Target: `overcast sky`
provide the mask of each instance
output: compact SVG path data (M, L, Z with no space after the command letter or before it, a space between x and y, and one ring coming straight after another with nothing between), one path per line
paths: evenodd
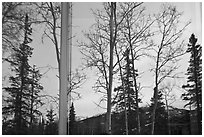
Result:
M88 31L90 27L94 23L94 17L93 17L91 9L98 9L102 8L102 3L93 3L89 2L87 3L73 3L73 33L74 37L73 41L72 62L73 62L72 66L72 70L79 67L82 62L82 57L77 47L77 41L86 40L83 36L82 31ZM100 99L101 95L94 92L92 88L95 81L94 80L92 71L88 70L87 75L88 79L87 79L85 84L79 89L76 91L81 93L82 99L74 101L75 109L77 116L81 116L88 117L105 112L107 110L97 107L94 102L98 103ZM31 60L31 64L35 64L39 67L49 65L53 67L57 68L57 63L55 50L54 46L51 41L47 40L43 43L41 42L40 33L42 33L39 29L35 28L36 32L33 32L33 41L31 45L34 49L34 52ZM199 11L199 7L194 3L171 3L176 6L177 6L178 10L183 12L182 22L186 22L189 20L193 21L186 31L183 37L186 41L184 42L188 43L188 40L191 34L194 33L198 39L198 43L201 43L201 23L200 16L197 16ZM57 96L58 92L58 78L55 76L59 74L58 73L57 69L52 69L44 75L41 81L44 87L44 93L50 95ZM135 66L140 70L146 71L143 76L144 77L138 81L146 86L153 86L153 77L149 78L151 74L148 72L148 68L152 61L147 60L142 64ZM148 13L157 13L160 8L161 3L143 3L146 8ZM142 106L146 105L149 101L152 96L153 91L150 89L145 89L141 91L143 102ZM182 70L186 72L188 65L188 55L183 60L182 66ZM175 102L175 106L182 107L184 104L179 101ZM185 84L186 80L182 80L178 82ZM45 72L47 69L41 69L41 72ZM181 91L179 94L177 91L178 99L181 93ZM7 72L3 68L3 73Z
M73 40L72 63L72 70L80 66L82 62L82 57L77 47L77 41L87 41L83 36L82 31L89 31L89 29L95 22L91 9L96 10L94 9L99 9L103 8L101 3L94 3L90 2L86 3L73 3L73 35L75 36ZM96 106L93 102L98 103L101 97L101 94L95 93L92 88L95 82L94 73L88 69L87 74L87 79L85 84L79 89L76 91L81 93L82 99L74 101L76 112L76 116L92 116L107 111L104 109L102 109ZM199 27L198 22L200 18L196 16L198 11L197 5L194 3L171 3L177 7L179 11L183 12L182 20L184 23L190 20L192 21L191 25L189 26L184 35L183 38L186 39L186 44L191 34L191 33L195 33L198 38L199 44L201 40L201 32L199 32ZM54 47L49 40L43 44L39 43L41 42L37 40L39 44L32 44L35 48L33 58L33 62L38 62L40 66L50 65L57 68L56 56ZM57 70L50 70L46 77L42 80L44 84L46 94L56 95L58 92L58 79L56 78ZM138 80L142 85L147 86L153 87L153 78L148 77L153 74L148 72L149 67L151 60L147 60L135 66L141 71L145 71L142 78ZM141 106L147 105L153 93L152 88L148 88L141 91L141 98L143 99L143 103ZM156 13L159 11L161 3L143 3L146 8L148 13ZM180 98L181 91L176 92L178 100L174 105L181 108L185 104L179 100L179 96ZM188 65L188 56L183 59L182 66L182 70L186 72ZM180 85L181 83L185 84L185 79L179 81ZM101 105L106 106L105 102ZM35 35L39 36L37 31ZM195 20L198 20L196 23Z

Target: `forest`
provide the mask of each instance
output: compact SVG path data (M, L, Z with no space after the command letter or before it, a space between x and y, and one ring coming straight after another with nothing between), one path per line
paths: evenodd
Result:
M192 20L185 20L184 13L172 3L160 3L160 8L153 13L149 13L147 7L153 3L139 2L110 2L96 3L101 8L90 9L94 21L87 30L83 30L79 34L75 34L75 30L80 29L74 22L77 15L74 8L81 3L70 2L71 18L73 22L70 27L73 31L72 41L71 62L73 65L71 72L67 77L69 83L69 90L67 94L68 101L67 106L68 110L67 115L67 134L72 135L179 135L183 134L188 135L202 135L202 47L200 44L201 39L195 31L189 31L195 29L188 29L202 26L192 26ZM61 43L60 39L62 9L62 3L58 2L2 2L2 135L59 135L59 112L60 88L58 83L60 83ZM86 109L80 110L77 102L82 101L89 92L99 95L99 101L94 103L94 106L105 111L93 113L82 118L78 112ZM41 51L42 55L39 57L38 61L33 59L41 45L42 45L52 50L52 56L55 60L50 59L56 65L43 64L43 60L51 55L50 50ZM56 87L55 95L46 91L50 87ZM179 100L184 104L179 109L174 103ZM77 61L76 55L82 60L78 67L74 67ZM45 81L50 81L55 78L55 83L45 84ZM148 104L144 96L149 96ZM88 81L93 81L94 84L90 85ZM196 13L199 18L202 13ZM87 24L81 19L82 24ZM89 100L95 99L90 96ZM92 106L86 105L87 109ZM146 64L148 60L151 64ZM51 79L50 74L54 75ZM184 67L186 62L187 68ZM196 5L200 3L192 3ZM150 81L149 85L145 85ZM87 91L90 87L91 91ZM90 73L93 73L94 78Z

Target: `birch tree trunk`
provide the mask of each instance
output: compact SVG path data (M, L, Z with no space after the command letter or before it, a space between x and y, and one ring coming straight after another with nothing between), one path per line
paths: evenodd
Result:
M116 3L111 2L111 9L110 24L110 54L109 58L110 56L109 69L109 83L107 95L108 98L107 103L107 127L106 132L109 134L111 134L111 97L112 89L113 73L113 54L114 46L115 42L114 44L113 30L114 32L113 27L114 23L113 16L116 4Z
M183 24L180 25L184 27L178 27L180 23L180 18L182 14L181 13L177 11L176 7L169 5L163 5L161 13L160 13L156 16L156 20L158 31L159 29L158 34L155 35L159 37L160 37L161 41L153 46L155 54L155 57L153 54L152 56L154 59L156 64L154 69L153 69L155 76L155 83L153 99L154 97L154 103L152 115L152 125L151 132L152 136L154 134L155 126L155 115L157 107L158 101L158 92L160 84L166 79L169 78L177 78L177 74L173 74L179 67L177 63L180 59L181 56L185 54L183 41L180 41L179 39L187 26L191 23L187 22L184 26Z

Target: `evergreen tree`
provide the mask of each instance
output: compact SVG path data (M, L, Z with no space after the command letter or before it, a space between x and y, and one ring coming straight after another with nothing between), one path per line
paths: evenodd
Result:
M40 112L38 109L43 103L40 99L39 93L44 88L40 85L39 81L41 77L41 75L37 69L30 66L28 61L32 54L32 50L33 50L29 45L32 41L31 37L30 36L32 32L32 28L29 26L31 25L28 20L28 16L27 14L25 18L24 31L24 38L22 44L21 43L19 47L13 47L14 53L11 59L6 59L11 65L12 71L15 72L15 76L13 76L9 77L10 83L11 83L9 87L4 88L4 89L8 95L7 99L5 99L6 103L6 105L3 109L3 114L7 115L11 118L13 116L15 117L5 122L10 123L9 126L12 130L6 133L11 134L33 134L33 127L34 123L36 124L37 117L39 116Z
M50 110L48 110L46 115L47 119L47 120L48 125L49 123L53 123L55 120L56 113L55 115L53 108L51 106Z
M14 118L10 120L12 129L12 131L9 131L9 134L26 134L27 132L26 128L28 127L28 123L30 106L28 103L29 98L30 100L30 94L29 96L30 90L30 83L29 72L31 67L30 66L28 62L29 58L32 54L32 50L34 50L27 44L31 43L32 39L29 36L31 35L32 31L28 22L28 16L26 15L24 27L24 39L22 45L21 43L19 47L13 47L14 53L12 57L12 59L5 59L11 64L12 70L17 75L9 77L10 83L11 83L10 87L3 88L5 89L5 90L9 95L9 96L5 101L7 102L7 106L3 107L3 114L14 116Z
M30 134L34 133L33 132L33 121L35 121L37 117L38 118L41 114L41 112L37 109L43 105L42 99L41 101L39 94L43 89L42 85L39 82L40 79L42 75L38 72L40 71L35 68L35 65L34 65L31 71L31 79L30 84L31 82L30 98L29 102L30 106Z
M189 40L188 48L186 52L189 53L191 53L189 64L189 66L187 70L188 80L187 79L188 84L187 85L183 85L183 88L187 90L187 93L182 94L182 96L183 100L185 100L189 102L184 106L192 105L196 107L197 111L197 119L199 134L202 134L202 129L201 125L202 117L202 58L201 60L202 54L202 49L201 45L196 45L197 39L194 34L192 34Z
M114 99L113 103L116 104L116 108L115 108L117 112L121 112L124 111L125 107L127 107L128 119L128 128L129 134L134 134L136 133L132 130L136 128L136 117L135 113L137 108L136 107L136 93L134 88L133 75L133 67L129 54L129 49L127 49L125 53L126 59L125 57L126 64L124 70L124 74L123 72L124 77L123 81L124 83L124 87L125 91L123 91L123 89L122 85L114 89L114 93L115 91L117 95L115 101ZM126 99L126 105L125 102L125 97ZM141 102L140 98L139 101L140 102ZM122 122L123 124L125 123L123 122ZM123 129L124 131L126 130L124 129ZM137 73L136 75L138 75Z
M76 134L76 123L75 119L76 121L75 116L75 111L73 103L72 104L70 108L69 119L69 135L73 135Z
M161 101L163 100L161 91L159 91L158 94L158 102L157 106L156 111L155 123L154 134L159 135L163 135L168 134L167 125L168 121L167 123L167 114L165 110L165 104ZM150 135L151 131L151 125L152 113L154 105L154 98L155 97L151 98L151 104L148 111L148 117L146 121L147 121L145 129L146 128L147 128Z
M54 110L51 106L50 110L48 110L46 115L47 119L45 131L45 134L50 135L54 135L58 133L57 130L57 125L55 121L55 119L56 113L55 115Z

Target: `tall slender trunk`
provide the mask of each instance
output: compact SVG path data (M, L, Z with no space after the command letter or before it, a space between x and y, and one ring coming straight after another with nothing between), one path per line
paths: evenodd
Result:
M60 57L60 61L59 65L60 71L59 70L60 76L60 91L59 110L59 134L61 135L65 135L70 132L69 131L67 127L68 126L67 121L68 123L68 93L70 89L70 75L71 64L70 60L71 50L71 43L70 39L72 34L71 33L71 22L70 20L72 19L71 14L71 3L69 2L62 2L61 5L61 28L61 34Z
M153 99L154 97L154 103L152 115L152 125L151 134L154 135L155 123L155 117L156 111L158 100L158 73L159 59L159 53L158 51L157 60L156 67L155 72L156 70L155 82L154 95Z
M113 72L113 52L114 48L113 33L113 27L114 23L113 20L114 8L114 4L115 3L111 2L111 9L110 24L110 55L109 70L109 84L107 94L107 120L106 130L107 134L111 134L111 98L112 88Z
M129 134L128 129L128 123L127 108L127 104L126 95L126 91L124 87L125 85L124 84L124 80L122 72L122 67L120 63L119 55L117 51L116 44L115 46L115 50L117 58L117 59L119 66L120 75L122 83L122 87L124 95L124 100L125 106L124 110L125 116L125 132L127 136Z
M154 103L152 115L152 125L151 134L154 135L155 123L155 118L156 110L158 102L158 89L159 81L158 83L159 79L159 64L160 54L162 50L163 46L164 38L165 37L163 34L161 42L159 49L157 53L156 63L155 72L155 85L153 99L154 99Z
M58 66L59 67L60 67L60 57L60 53L58 47L58 43L56 31L56 18L53 5L51 1L50 3L50 11L52 15L53 19L53 29L52 33L53 35L55 48L57 60ZM59 68L59 72L60 70L60 68Z
M126 77L127 83L126 82L127 86L126 84L127 87L126 92L127 96L128 100L127 98L128 108L128 125L129 123L128 127L131 128L128 130L131 130L132 126L130 124L131 122L130 121L132 117L131 105L130 102L131 102L130 99L131 99L130 94L130 86L129 82L130 72L130 64L129 53L129 49L126 50L126 54L127 58L126 56L127 61L126 68L127 73Z

